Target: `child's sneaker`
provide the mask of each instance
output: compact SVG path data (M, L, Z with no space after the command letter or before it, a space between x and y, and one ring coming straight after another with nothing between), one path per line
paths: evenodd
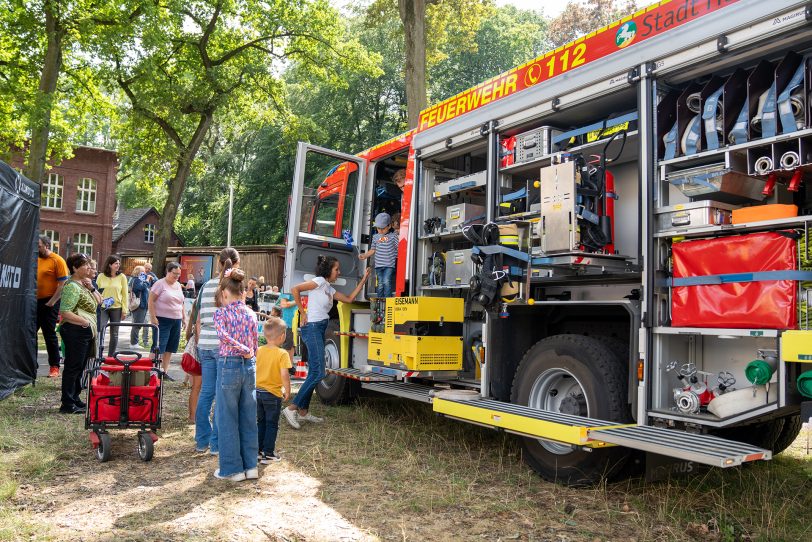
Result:
M224 476L220 475L220 471L218 468L214 473L214 477L219 479L226 480L234 482L238 482L246 480L246 472L239 472L228 476Z
M297 418L298 420L307 421L313 423L321 423L325 420L323 418L315 416L312 414L308 412L308 414L304 416L299 415Z
M259 475L258 474L258 470L257 468L253 468L251 469L247 469L244 473L244 479L255 480L253 479L258 479Z
M298 420L298 412L291 410L285 407L282 411L283 416L292 428L300 430L301 426Z
M264 465L270 464L281 460L281 456L280 458L275 452L271 454L262 454L262 457L260 459L260 463Z

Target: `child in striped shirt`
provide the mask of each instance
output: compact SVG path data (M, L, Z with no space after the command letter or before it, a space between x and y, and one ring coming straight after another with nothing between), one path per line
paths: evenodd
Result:
M377 282L376 294L378 298L393 297L393 282L396 264L398 239L398 233L390 229L391 219L389 213L381 212L375 218L374 224L378 233L374 234L369 251L359 255L359 259L365 260L373 256Z

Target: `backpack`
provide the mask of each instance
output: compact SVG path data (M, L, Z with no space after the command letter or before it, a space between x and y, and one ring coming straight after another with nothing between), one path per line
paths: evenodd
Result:
M135 295L132 288L135 279L131 279L129 286L129 300L128 305L129 313L139 309L141 302L140 297Z

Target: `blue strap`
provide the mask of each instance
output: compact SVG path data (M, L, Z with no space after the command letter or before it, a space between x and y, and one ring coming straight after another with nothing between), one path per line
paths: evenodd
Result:
M776 84L774 81L769 88L763 109L761 113L761 137L763 138L774 137L777 133L777 121L776 98Z
M610 128L622 123L637 120L638 116L636 111L624 115L589 125L565 132L553 137L553 145L564 141L568 141L570 138L585 134L600 129Z
M786 270L788 271L773 271L742 273L711 275L691 277L672 278L671 283L672 287L685 286L717 285L720 284L771 281L779 281L783 280L798 281L807 281L812 280L812 271Z
M717 117L716 113L718 104L724 90L724 86L723 85L706 99L702 115L706 134L707 150L715 150L719 148L719 140L717 128Z
M743 143L747 141L747 130L749 107L747 100L745 100L742 108L730 133L730 143L735 145Z
M500 245L483 245L481 246L476 246L472 247L472 254L477 254L481 253L486 255L501 254L526 262L530 259L527 253L514 249Z
M685 155L692 155L698 153L698 146L701 137L700 133L701 129L701 119L700 115L696 115L690 120L686 130L688 134L684 151L685 151Z
M676 157L677 148L678 132L678 124L676 121L671 128L664 137L665 151L664 155L663 160L667 160L672 159Z
M501 201L506 202L518 200L527 197L527 188L522 188L519 190L502 196Z
M792 113L791 100L790 100L792 92L802 84L804 73L804 63L802 62L799 66L784 90L779 95L777 101L777 105L782 127L782 133L788 133L797 131L796 120Z

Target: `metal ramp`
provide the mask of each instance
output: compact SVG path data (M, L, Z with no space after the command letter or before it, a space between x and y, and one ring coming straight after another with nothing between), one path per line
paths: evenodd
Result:
M730 467L753 461L771 459L771 452L757 447L713 436L688 433L682 431L645 426L619 424L608 421L552 412L491 400L447 400L435 397L433 401L433 410L448 417L529 437L550 440L582 447L599 448L611 445L616 445L718 467Z
M390 382L396 378L393 376L372 372L365 372L355 368L341 368L339 369L327 368L325 373L332 374L346 378L363 382Z
M362 384L362 388L386 394L426 403L432 403L432 396L429 394L435 389L431 386L427 386L400 382L371 382Z
M626 447L718 467L732 467L746 462L771 459L773 452L750 445L709 435L694 434L677 430L647 426L630 426L619 428L598 428L588 432L590 437Z

